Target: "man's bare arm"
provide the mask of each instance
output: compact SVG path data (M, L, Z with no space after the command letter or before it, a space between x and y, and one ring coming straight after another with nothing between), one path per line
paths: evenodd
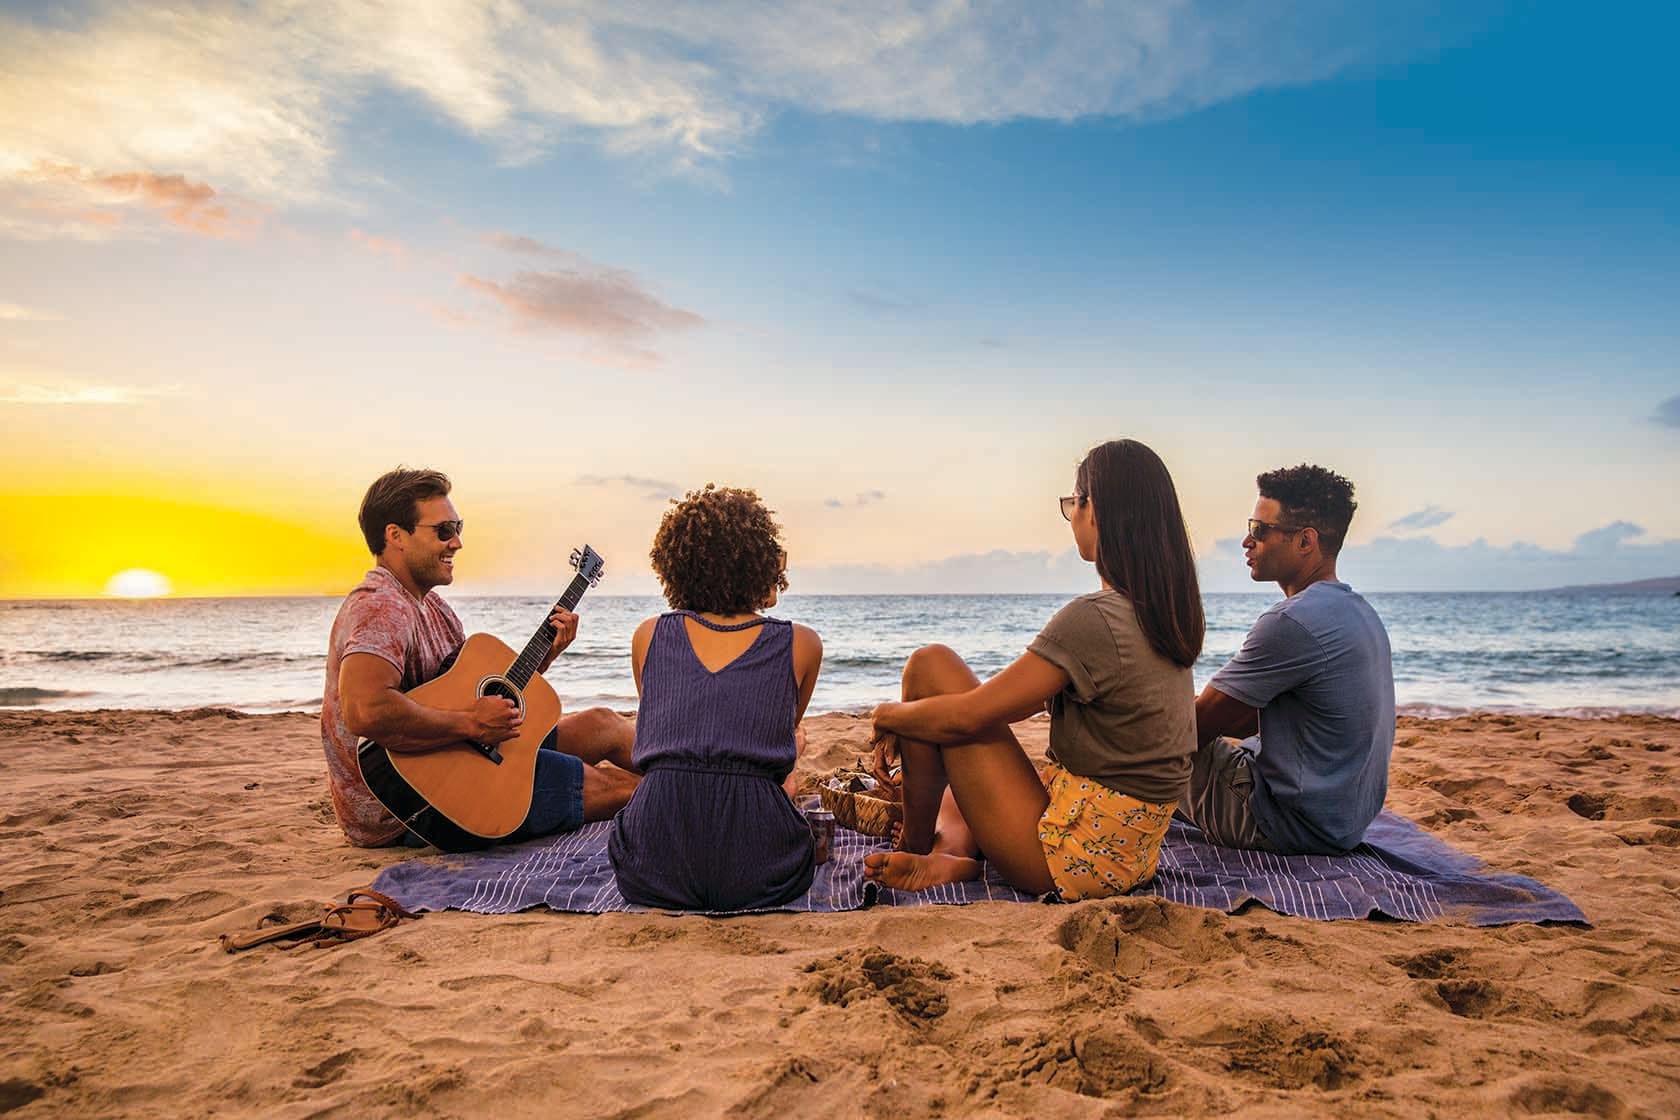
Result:
M1197 745L1204 745L1217 735L1241 739L1258 734L1258 710L1219 691L1209 683L1195 701Z
M509 699L493 696L478 698L472 707L462 710L435 709L410 699L400 688L400 671L384 659L371 654L349 654L341 663L339 682L340 705L348 730L360 737L373 739L386 749L401 752L421 751L468 740L491 744L503 742L517 734L524 716Z

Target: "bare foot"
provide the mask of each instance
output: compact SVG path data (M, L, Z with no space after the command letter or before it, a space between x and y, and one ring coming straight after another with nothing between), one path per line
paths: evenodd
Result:
M895 851L870 853L864 856L864 878L898 890L919 891L939 885L972 880L980 877L982 865L978 860L946 853L935 853L923 855Z

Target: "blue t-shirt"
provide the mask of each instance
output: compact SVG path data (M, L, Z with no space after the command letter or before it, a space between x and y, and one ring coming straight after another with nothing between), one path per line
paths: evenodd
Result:
M1263 833L1279 851L1295 853L1343 852L1355 847L1384 803L1395 728L1395 704L1389 640L1382 623L1368 603L1343 582L1321 581L1267 609L1254 624L1238 654L1208 682L1219 692L1259 710L1260 736L1247 744L1258 752L1251 769L1256 779L1250 806Z

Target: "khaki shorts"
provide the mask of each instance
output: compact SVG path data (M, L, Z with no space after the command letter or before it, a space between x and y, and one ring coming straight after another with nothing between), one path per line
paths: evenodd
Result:
M1162 841L1177 803L1150 803L1113 791L1093 780L1073 775L1052 763L1041 772L1051 801L1039 821L1039 835L1050 874L1063 902L1122 894L1154 877Z
M1194 755L1189 794L1179 813L1198 827L1210 841L1221 846L1254 850L1275 850L1258 826L1251 807L1254 779L1251 768L1254 751L1244 742L1215 736Z

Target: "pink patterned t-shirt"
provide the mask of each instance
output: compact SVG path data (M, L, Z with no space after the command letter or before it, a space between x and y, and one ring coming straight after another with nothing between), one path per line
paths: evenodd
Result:
M384 846L399 840L405 831L403 825L380 804L362 780L357 761L358 737L344 725L338 687L340 668L344 656L357 653L374 654L398 668L402 674L400 688L406 691L436 677L445 659L464 642L464 628L453 611L434 590L417 601L389 570L377 566L351 591L340 608L331 629L322 708L322 738L327 764L330 795L338 822L351 844L364 847Z

